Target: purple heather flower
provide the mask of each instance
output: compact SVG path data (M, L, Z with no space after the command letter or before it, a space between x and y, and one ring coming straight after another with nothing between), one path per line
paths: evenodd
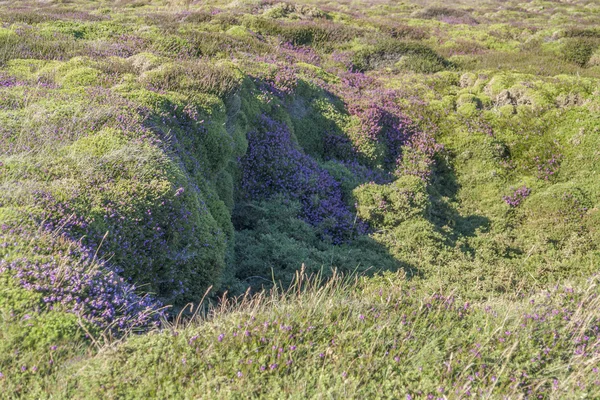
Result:
M355 230L366 231L364 223L355 221L355 215L345 203L341 186L335 179L312 158L302 152L298 145L293 140L290 132L285 124L274 120L264 114L260 118L261 125L259 129L248 133L248 151L240 161L242 165L242 191L247 199L269 198L279 194L284 194L290 198L299 202L301 206L301 218L312 225L321 228L323 236L332 238L335 243L340 243L350 238Z
M503 199L510 207L517 207L531 194L531 190L525 186L521 187L513 190L512 195L504 196Z
M115 335L131 329L146 327L158 322L158 304L147 297L141 297L134 293L134 288L115 273L111 266L94 258L94 253L78 242L74 242L68 253L57 252L53 255L38 258L31 260L22 258L13 260L9 263L3 260L0 261L0 271L7 271L15 277L22 287L42 294L42 298L50 310L56 304L60 304L68 311L101 328L108 329ZM43 244L51 249L60 245L55 238L51 238L52 242ZM11 241L27 240L26 237L12 236ZM70 268L64 268L65 263L69 263ZM50 346L51 351L56 350L56 346ZM26 315L23 319L30 319L32 316Z

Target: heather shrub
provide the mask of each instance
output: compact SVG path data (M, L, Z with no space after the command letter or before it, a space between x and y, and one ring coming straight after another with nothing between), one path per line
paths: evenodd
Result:
M381 30L395 39L412 40L420 40L427 39L430 35L427 28L407 25L382 25L379 29Z
M42 305L41 295L30 290L24 289L11 277L6 273L0 273L0 316L0 386L5 394L25 396L31 389L39 384L39 380L52 376L75 354L83 354L81 350L90 343L85 337L85 332L77 316L60 310L49 310Z
M411 42L393 41L383 41L374 46L369 46L359 50L353 55L352 61L353 69L359 72L364 72L373 69L377 69L396 66L422 73L434 73L446 69L451 64L426 45Z
M238 52L246 52L251 51L260 54L267 53L270 49L259 41L243 32L233 30L235 26L227 30L228 34L208 32L199 32L193 31L183 36L186 42L185 46L181 49L182 55L192 58L205 57L223 58L227 59Z
M161 313L158 303L148 297L135 294L136 288L117 275L111 265L97 258L92 250L66 238L57 231L36 230L26 219L22 225L7 224L7 220L3 218L0 236L0 346L0 385L5 393L24 395L34 390L40 382L56 373L75 358L83 356L92 343L99 343L134 332L142 332L157 325Z
M397 101L399 92L391 89L384 88L372 78L362 73L355 73L349 72L342 75L341 84L334 88L334 92L343 100L349 104L348 111L350 118L339 124L343 130L343 135L330 134L326 138L326 144L329 153L347 161L358 161L374 168L394 169L401 155L402 148L415 132L414 125L401 108ZM352 149L347 149L350 142Z
M300 202L302 206L301 217L310 224L319 228L323 236L339 243L352 237L356 231L360 232L363 228L360 221L356 222L349 208L344 202L339 184L311 158L302 152L292 140L287 126L262 114L257 130L248 133L248 152L241 160L242 177L241 184L244 199L268 198L278 194L285 194Z
M425 185L423 181L417 177L413 176L404 176L387 185L365 184L355 189L353 193L357 203L357 212L359 217L367 222L374 228L378 230L385 229L391 229L405 221L419 216L423 216L428 202L428 196L425 189Z
M278 3L266 10L263 14L265 17L274 18L284 18L297 19L308 18L312 19L317 18L328 18L327 14L317 8L304 5L284 3Z
M217 287L225 267L226 241L233 237L229 211L202 174L213 169L219 170L228 162L217 157L230 157L231 151L218 137L229 136L223 127L194 136L196 141L188 144L197 148L206 145L206 169L196 169L197 175L193 181L180 166L181 159L166 154L157 135L164 131L183 132L186 119L161 121L159 115L141 113L136 104L108 91L98 89L78 98L69 92L51 90L53 102L48 103L44 97L30 106L42 117L44 110L53 110L54 117L37 121L29 112L19 113L16 126L19 140L15 142L9 135L5 147L13 157L1 159L4 165L0 182L12 195L4 198L4 206L28 207L28 218L43 223L50 229L61 228L74 240L84 237L83 244L99 250L99 255L108 257L121 268L121 274L131 282L144 285L145 290L173 303L200 298L210 284ZM180 116L187 115L188 127L200 130L191 110L181 106ZM180 144L180 155L192 168L191 160L186 159L187 143L173 141ZM28 185L20 186L18 181L28 175ZM154 133L145 127L146 123L153 126ZM82 112L88 120L78 119ZM43 142L36 139L45 133Z
M78 55L83 55L84 45L71 36L60 33L53 35L52 40L48 40L48 37L38 32L34 27L22 27L18 36L7 34L0 35L0 66L9 60L22 58L31 59L58 60L65 60Z
M220 97L225 97L233 93L240 86L240 79L238 75L229 65L225 64L216 65L203 62L191 62L183 62L163 64L157 68L144 73L141 77L141 81L151 89L155 89L169 91L182 91L186 92L197 91L213 94Z
M96 259L96 255L88 248L63 236L58 236L60 232L43 232L30 236L25 233L15 234L11 232L22 229L4 225L2 239L5 244L0 269L0 274L8 276L9 287L18 287L41 294L33 308L67 312L89 324L88 329L108 335L121 335L125 332L134 329L144 329L157 323L160 313L157 311L160 305L151 298L138 296L135 292L136 288L119 277L111 265ZM60 331L51 333L53 327L51 323L46 327L35 327L30 333L41 335L46 328L46 338L24 342L24 346L33 345L49 345L48 340L58 339L80 330L74 325L61 335L61 324L54 326ZM4 295L8 298L3 301L3 305L13 307L23 300L21 290L12 289ZM32 243L34 248L43 248L43 251L33 252L28 248Z
M246 284L254 288L269 287L274 284L285 287L291 284L298 270L302 267L309 273L320 273L324 278L331 276L334 269L344 273L373 273L380 270L397 270L403 266L387 254L385 249L366 236L357 237L353 241L336 246L332 246L323 241L320 230L302 219L302 204L294 200L290 200L283 196L276 196L266 201L239 204L232 217L236 226L236 276Z
M260 17L248 19L245 22L249 29L264 34L279 36L286 42L290 42L294 45L305 45L326 46L332 42L342 42L360 36L361 32L357 28L346 27L345 25L331 22L323 22L303 21L292 23L282 23L281 21Z
M416 18L427 19L434 19L453 24L465 24L474 25L478 23L477 20L470 15L465 11L443 6L434 6L432 7L428 7L413 13L412 16Z
M505 203L511 207L517 207L531 194L531 190L527 186L524 186L514 189L510 195L502 196Z
M598 43L590 39L585 39L577 38L575 39L569 39L565 41L561 50L561 54L564 59L580 66L581 67L585 67L590 60L596 48L598 48Z
M325 159L333 157L341 158L350 156L352 151L350 148L342 149L343 143L350 143L343 132L348 123L348 116L342 104L336 99L327 98L324 92L307 88L306 82L299 82L296 95L287 108L290 115L295 136L299 144L308 154L319 159Z

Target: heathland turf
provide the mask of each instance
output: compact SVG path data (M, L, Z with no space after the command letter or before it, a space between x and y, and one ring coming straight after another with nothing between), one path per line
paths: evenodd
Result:
M383 398L600 398L600 345L598 276L600 232L600 6L593 2L462 2L448 7L426 2L312 2L220 1L205 3L150 0L112 2L76 1L10 1L0 4L0 398L295 398L318 397Z

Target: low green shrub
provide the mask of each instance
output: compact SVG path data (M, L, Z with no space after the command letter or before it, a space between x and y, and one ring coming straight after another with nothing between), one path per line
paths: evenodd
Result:
M268 35L279 36L286 42L296 45L306 45L325 46L331 43L336 43L346 41L361 35L360 31L353 27L331 22L319 22L305 21L293 23L281 23L281 21L260 17L245 20L246 24L250 29L259 33Z
M374 46L366 47L355 52L352 58L353 70L360 72L364 72L369 70L395 66L408 69L420 73L434 73L449 68L451 64L426 45L410 42L395 41L394 40L381 42Z
M202 92L213 94L220 97L226 97L234 92L240 85L241 81L238 74L228 65L224 64L217 65L210 63L199 61L188 61L184 62L172 63L162 65L158 68L146 72L141 78L142 82L150 88L169 91Z
M581 67L585 67L590 60L595 50L598 46L597 42L593 40L585 38L575 38L573 39L569 39L564 42L561 53L562 57L567 61L575 64Z

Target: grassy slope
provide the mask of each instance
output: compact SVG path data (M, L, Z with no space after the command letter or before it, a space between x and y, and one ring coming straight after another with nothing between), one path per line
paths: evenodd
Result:
M444 398L516 396L558 398L600 395L597 269L600 189L597 181L600 96L599 7L593 3L462 3L451 8L419 4L341 2L296 6L241 2L204 6L155 2L100 3L81 1L40 5L19 2L0 10L0 225L0 351L0 396L49 397L296 397L316 396ZM283 198L249 198L243 192L249 132L261 131L261 113L285 123L296 146L339 183L343 201L375 230L338 246L326 233L331 221L315 223L300 219L303 205ZM219 306L191 322L164 322L163 329L137 336L109 321L77 312L70 301L49 302L46 291L22 285L21 266L39 271L54 265L76 271L116 270L125 280L114 287L152 294L179 311L188 301L198 302L211 286L210 296L254 290L274 278L285 286L296 277L296 286L286 293L274 292ZM386 161L391 149L388 141L360 136L370 126L361 111L390 98L422 130L441 144L430 161L409 145L398 168ZM324 286L295 272L303 262L310 271L388 271L385 275L348 282L338 276ZM375 79L347 74L349 63ZM428 179L409 173L424 166ZM371 183L380 173L393 183ZM523 186L530 192L522 199L514 192ZM329 137L350 145L328 146ZM351 80L365 79L357 92ZM510 207L504 196L519 200ZM393 91L382 99L383 87Z

